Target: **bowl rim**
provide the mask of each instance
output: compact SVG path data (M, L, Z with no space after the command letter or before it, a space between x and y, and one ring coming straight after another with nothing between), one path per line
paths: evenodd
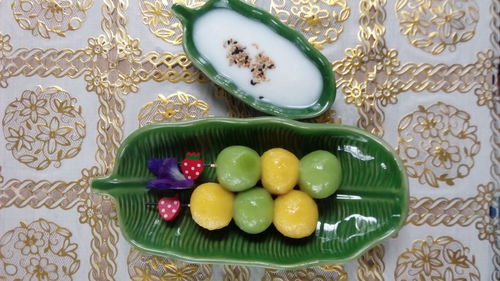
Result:
M336 83L331 64L325 56L313 46L309 42L301 33L291 28L269 13L238 0L209 0L206 4L196 9L189 9L182 5L175 3L172 6L172 10L179 19L183 25L183 41L182 45L186 54L197 68L201 70L209 79L224 89L230 94L257 110L271 115L295 119L305 119L315 117L322 114L332 106L336 96ZM196 47L193 40L193 26L195 21L200 17L214 9L230 9L248 18L262 23L293 44L315 65L321 74L323 85L319 99L309 106L299 108L279 106L275 104L261 101L242 90L233 82L229 79L216 71L213 65L202 56Z

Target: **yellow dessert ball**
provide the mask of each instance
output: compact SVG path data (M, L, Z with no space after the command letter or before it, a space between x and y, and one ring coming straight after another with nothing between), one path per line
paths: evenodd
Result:
M268 190L272 194L284 194L288 192L296 186L299 178L299 160L293 153L281 148L274 148L265 152L261 157L261 163L262 173L261 179L263 187Z
M292 238L303 238L308 236L315 232L318 219L318 208L315 202L307 193L297 190L292 190L286 194L278 196L275 200L274 208L273 223L277 230L285 236Z
M193 192L190 199L190 208L192 217L195 222L202 227L211 230L219 229L225 227L230 223L232 216L234 197L233 193L223 188L220 184L214 183L204 183L196 188Z

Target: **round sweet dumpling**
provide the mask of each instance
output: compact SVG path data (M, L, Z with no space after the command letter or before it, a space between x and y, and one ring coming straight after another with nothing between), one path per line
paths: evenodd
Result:
M273 218L273 200L268 191L260 187L256 187L249 190L244 191L237 194L235 199L233 216L236 224L240 229L247 233L256 234L264 231L271 225Z
M236 192L242 191L254 187L259 180L261 175L261 168L260 157L258 153L252 149L244 146L229 146L221 151L218 155L216 161L216 174L218 182L225 188L231 191Z
M310 153L303 157L300 161L300 168L299 185L301 190L307 193L312 197L318 199L326 198L334 193L339 188L342 176L342 171L340 162L334 154L324 150L318 150Z
M295 155L287 150L280 148L274 148L267 151L261 156L262 176L262 185L272 194L285 194L294 188L298 182L299 174L299 160Z
M193 192L190 199L190 209L193 220L200 226L209 230L213 230L222 228L228 225L231 221L234 201L234 194L224 188L220 184L214 183L204 183L197 187Z
M278 196L275 200L274 209L273 223L277 230L285 236L292 238L303 238L311 235L315 231L318 220L318 208L314 200L304 192L297 190L292 190L286 194Z

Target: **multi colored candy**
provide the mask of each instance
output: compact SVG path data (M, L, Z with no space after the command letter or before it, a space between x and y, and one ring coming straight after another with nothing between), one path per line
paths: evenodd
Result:
M272 194L278 195L287 193L294 188L297 184L299 176L299 159L292 153L282 148L274 148L264 152L261 157L262 169L262 185Z
M254 187L261 177L261 168L260 157L258 153L252 149L244 146L235 145L226 148L219 153L215 162L217 179L222 186L231 191L236 192L242 191Z
M213 230L222 228L228 225L232 219L233 206L234 198L234 194L224 188L220 184L214 183L205 183L195 188L190 199L190 207L193 220L202 227L209 230Z
M263 232L272 224L283 235L292 238L301 238L309 236L315 231L318 218L318 208L313 198L319 199L331 196L340 186L342 174L340 162L332 153L322 150L316 150L299 159L292 153L282 148L271 148L260 156L254 150L244 146L235 145L225 148L218 154L215 165L218 183L204 183L195 188L190 199L191 214L194 221L203 228L210 230L224 228L233 219L238 227L245 232L255 234ZM161 189L181 189L198 179L206 165L201 158L200 153L188 152L185 159L179 165L172 158L151 160L148 165L157 178L149 182L147 187L155 186ZM172 220L179 214L181 207L178 196L161 198L158 204L158 210L162 218L168 221ZM264 188L255 186L260 180ZM300 190L293 189L298 185ZM272 195L276 196L274 201Z
M273 223L277 230L285 236L292 238L303 238L309 236L315 231L318 219L318 208L314 200L304 192L297 190L293 190L283 195L280 195L275 199Z
M340 187L342 170L340 162L335 155L327 151L321 150L316 150L303 157L300 161L300 170L299 183L300 189L308 194L312 197L318 199L329 197Z
M273 218L273 199L267 190L261 187L255 187L251 189L241 192L236 195L233 212L233 217L236 224L240 229L247 233L254 234L260 233L264 231L272 224Z

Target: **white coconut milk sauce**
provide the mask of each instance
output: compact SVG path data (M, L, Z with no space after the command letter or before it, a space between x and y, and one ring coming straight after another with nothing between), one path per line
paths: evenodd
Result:
M312 105L319 99L323 86L321 73L318 69L292 42L287 40L262 23L245 17L232 10L220 8L208 12L196 20L193 27L193 41L200 54L211 63L217 72L232 81L241 89L255 98L264 101L283 107L298 108L304 108ZM258 67L266 66L264 70L259 73Z

